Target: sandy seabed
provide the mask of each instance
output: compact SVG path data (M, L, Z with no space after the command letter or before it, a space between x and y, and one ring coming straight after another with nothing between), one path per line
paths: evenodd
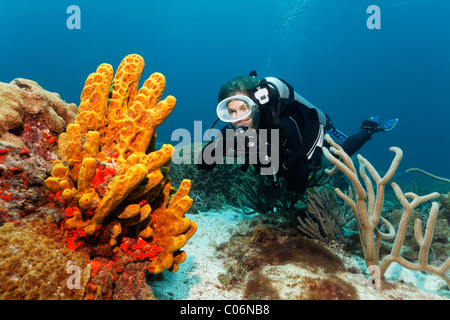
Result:
M218 279L218 275L227 272L224 267L224 260L220 259L215 255L217 246L228 241L242 220L250 218L233 209L221 211L211 211L185 215L197 223L198 229L196 233L183 248L187 255L187 259L174 274L164 271L162 279L150 281L156 299L163 300L242 300L244 295L245 281L239 286L227 287L222 285ZM344 272L337 275L341 278L352 284L357 290L361 300L450 300L450 296L445 283L441 278L433 275L427 276L421 273L409 271L394 263L386 272L388 281L394 281L399 282L395 289L385 290L377 290L367 286L367 277L361 273ZM280 298L284 300L292 300L301 299L304 294L301 287L294 284L300 282L302 277L318 277L309 271L295 264L285 264L287 265L265 266L262 270L263 274L269 278L279 293ZM348 257L335 252L340 256L346 266L355 268L359 270L364 268L362 259L355 257ZM447 294L437 294L438 290Z

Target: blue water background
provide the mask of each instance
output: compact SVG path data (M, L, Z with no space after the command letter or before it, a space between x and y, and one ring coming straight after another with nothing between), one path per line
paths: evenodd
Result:
M0 81L8 82L18 77L35 80L45 89L59 93L64 100L78 104L85 79L100 63L108 62L116 69L123 57L130 53L138 53L146 60L143 80L156 71L164 73L167 80L165 95L171 94L177 98L177 106L169 118L158 130L158 140L176 145L179 141L171 141L171 133L179 127L194 131L194 121L202 121L204 132L214 120L218 89L226 81L255 69L259 76L277 76L290 82L299 93L330 116L337 127L348 134L358 131L361 121L375 114L401 119L393 132L377 134L360 152L380 170L386 170L393 156L388 147L397 146L403 148L404 156L399 172L411 167L420 167L441 176L450 177L449 157L450 153L450 0L370 0L323 1L313 0L235 0L219 1L215 0L113 1L60 1L3 1L0 5ZM70 30L66 27L67 7L74 4L81 8L81 30ZM368 6L375 4L381 8L381 30L369 30L366 25Z

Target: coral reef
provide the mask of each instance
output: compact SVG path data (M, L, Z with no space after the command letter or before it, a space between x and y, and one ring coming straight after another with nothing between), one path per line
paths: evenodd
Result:
M45 140L51 143L56 141L51 134L59 134L63 132L68 124L74 121L77 113L77 108L75 104L68 104L61 100L59 94L49 92L40 87L35 81L18 78L12 81L8 84L0 82L0 101L2 101L2 107L0 110L0 143L7 146L12 146L18 148L28 148L34 144L35 151L45 158L49 150L44 150L49 145L41 143L39 139ZM39 131L30 142L27 138L27 131ZM46 127L39 127L42 123Z
M102 64L87 79L81 95L81 101L75 123L68 125L66 132L61 134L58 141L60 158L53 163L52 176L45 181L49 190L62 198L68 218L65 223L68 230L73 230L76 246L81 246L92 256L114 256L133 261L152 260L150 271L158 273L166 269L175 272L187 256L179 250L196 231L196 224L183 216L193 202L189 195L190 181L183 181L178 192L174 192L168 174L173 149L172 145L163 145L160 150L155 150L156 129L164 121L174 108L176 100L172 95L160 100L165 88L165 77L159 73L151 74L138 92L138 83L144 67L144 60L139 55L133 54L124 58L113 79L113 68L108 64Z
M253 228L253 233L243 235L238 232L233 235L228 243L224 243L217 248L216 257L223 260L227 272L220 274L218 278L222 285L228 288L240 287L244 284L243 293L243 299L334 299L338 300L351 299L360 299L353 285L340 278L341 273L348 271L340 258L322 243L299 235L294 224L285 225L284 219L270 223L264 223L265 216L260 216L253 219L257 225ZM321 293L324 287L329 288ZM298 292L295 296L292 292Z
M253 229L253 236L251 240L252 242L256 242L262 244L269 244L272 237L270 232L265 226L259 225L260 226L255 226Z
M382 291L369 286L363 260L352 251L347 251L347 245L341 245L342 239L325 243L312 239L308 239L298 233L296 220L284 215L280 216L276 214L265 215L243 216L236 207L219 212L206 212L195 216L200 229L195 236L196 241L189 244L188 254L193 253L191 269L180 268L182 272L163 279L153 280L155 296L162 299L209 299L213 300L244 299L280 299L285 300L324 299L403 300L448 300L448 292L445 281L436 276L407 270L395 265L388 269L386 276L389 280ZM321 283L330 284L329 289L320 294ZM356 232L355 243L360 244ZM242 223L246 224L241 229L237 227Z
M196 208L201 211L219 210L223 209L226 205L238 206L237 199L240 191L235 186L243 183L246 174L239 170L239 165L232 164L228 165L221 165L220 168L216 168L211 171L199 170L196 165L198 154L202 147L201 143L192 143L181 148L175 151L171 165L170 174L172 185L178 186L185 177L189 177L192 183L191 194Z
M450 192L445 195L440 195L439 199L441 207L442 215L450 224Z
M227 255L233 258L228 267L232 272L233 276L237 277L251 271L267 265L283 265L289 263L296 263L312 270L324 269L326 273L332 273L340 271L344 268L339 258L333 254L322 244L298 234L295 224L287 222L283 219L274 219L270 223L263 215L253 218L255 226L252 233L243 235L237 231L230 239L230 242L224 244L218 248L218 256ZM238 282L237 279L229 281L232 283Z
M252 214L254 213L267 214L275 212L284 212L286 213L294 210L296 204L300 197L300 195L287 187L286 183L282 180L275 184L271 181L272 177L262 176L258 174L252 174L250 173L245 176L244 182L233 186L239 190L237 200L239 207L244 214Z
M7 83L0 82L0 99L1 103L0 112L0 224L43 211L47 200L48 192L43 182L49 175L51 171L51 162L56 159L57 149L56 141L59 134L63 132L66 126L74 121L77 113L77 108L75 104L68 104L61 100L58 94L46 91L33 81L19 78Z
M284 180L279 180L278 183L271 183L267 176L262 176L250 169L245 172L240 169L241 165L237 164L226 164L216 166L212 171L198 170L196 162L203 145L199 143L193 143L177 149L173 157L174 161L171 165L171 177L173 185L178 185L184 177L188 176L192 182L191 195L195 199L194 206L201 211L220 210L228 206L239 207L244 214L251 214L257 212L262 214L266 214L280 211L287 212L293 210L296 203L300 196L291 190L288 190Z
M338 170L344 172L355 187L356 196L354 201L337 188L336 193L351 206L356 216L359 227L360 239L364 253L365 262L369 271L379 272L379 278L383 278L388 267L395 262L410 270L425 271L442 277L450 288L450 277L448 273L450 266L450 256L439 267L429 264L429 252L434 233L439 206L438 202L433 202L427 220L425 233L422 232L422 223L421 219L416 219L414 227L415 237L419 247L419 256L417 262L411 262L401 256L401 249L406 236L408 222L416 207L428 200L437 198L439 194L435 192L424 196L419 196L411 192L404 194L398 185L394 181L391 185L398 199L403 207L403 214L396 232L391 223L381 215L384 201L384 192L385 186L393 176L403 155L401 149L394 147L390 148L391 152L395 152L395 156L387 173L382 178L368 160L359 155L360 174L365 184L365 190L359 179L354 165L350 157L344 152L342 148L331 139L329 135L324 138L331 144L330 150L323 146L324 155L336 166L328 172L332 174ZM381 258L379 253L383 239L395 239L390 253ZM372 181L367 174L366 168L376 184L376 193L375 193ZM382 225L386 227L387 233L381 230ZM406 198L412 198L411 203Z
M245 289L244 293L243 298L247 300L279 300L280 297L277 291L267 277L262 274L261 269L257 269L250 274Z
M53 300L68 299L83 299L86 285L89 280L89 257L69 249L65 244L65 236L63 231L59 230L58 225L48 220L33 219L29 221L23 220L15 224L9 222L0 227L0 300L19 299L23 300L38 299L49 299ZM79 290L72 289L66 284L69 278L68 269L72 265L80 266Z
M337 239L341 234L343 226L347 225L350 221L352 219L349 214L350 208L345 205L341 207L336 197L335 193L329 194L324 186L320 192L318 188L314 188L314 193L307 189L307 202L306 217L298 217L299 224L298 229L304 234L314 239L317 239L321 241L329 241ZM349 190L348 195L351 196L351 190Z
M155 149L156 129L171 112L175 104L175 98L171 96L161 100L165 85L164 75L153 73L138 92L138 82L144 66L143 59L137 55L129 55L122 62L114 77L111 65L103 64L86 81L78 111L74 104L66 104L55 94L47 92L30 80L17 79L9 84L0 83L0 97L2 104L0 112L0 175L2 188L0 194L1 224L11 221L0 227L0 294L3 299L154 299L146 278L148 272L177 271L178 265L186 259L186 254L180 250L196 230L196 224L184 216L193 201L189 195L191 183L183 179L177 191L173 188L168 174L173 150L172 145L164 145L159 149Z
M439 213L439 215L444 218L436 219L434 230L433 241L430 247L430 259L435 264L444 262L450 251L450 230L448 222L445 218L445 212L442 208ZM426 221L428 214L414 209L406 226L405 239L402 248L402 254L405 259L412 261L419 259L419 255L420 247L415 238L415 222L418 218L422 221ZM403 209L393 209L390 213L388 218L394 228L397 229L400 225L403 214ZM380 252L387 255L392 249L392 243L387 242L380 247ZM426 229L426 225L422 223L422 227Z
M310 300L356 300L360 299L354 286L338 277L333 274L323 278L318 278L304 277L302 285L306 286L305 290L307 293L305 299Z

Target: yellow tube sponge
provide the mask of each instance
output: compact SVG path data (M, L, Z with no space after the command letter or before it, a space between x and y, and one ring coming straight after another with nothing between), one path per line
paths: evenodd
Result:
M157 260L168 260L164 263L156 263L155 269L159 272L168 268L174 269L184 260L183 255L177 256L177 252L197 229L194 223L183 217L193 200L189 198L190 180L184 183L170 201L169 194L171 189L168 174L171 159L174 149L170 144L163 145L160 150L155 150L156 129L165 120L175 107L176 99L171 95L160 101L167 81L161 73L153 73L138 91L138 84L144 68L144 59L138 55L132 54L124 58L114 75L113 68L108 64L101 64L94 73L88 76L83 90L76 120L59 136L58 143L60 158L53 163L52 176L46 180L46 186L52 193L59 194L65 205L68 218L65 223L67 230L82 230L89 239L89 245L110 246L110 251L120 255L120 241L125 237L148 241L161 246L163 258ZM160 206L163 198L164 206Z
M154 273L159 273L166 269L172 272L176 272L180 263L185 262L186 254L179 250L185 245L187 241L197 230L197 224L185 217L185 213L189 208L193 201L188 195L191 184L190 180L183 180L177 192L170 197L172 190L170 182L167 182L163 190L163 198L160 206L154 209L152 213L155 227L154 236L155 241L162 249L157 259L151 263L150 271Z

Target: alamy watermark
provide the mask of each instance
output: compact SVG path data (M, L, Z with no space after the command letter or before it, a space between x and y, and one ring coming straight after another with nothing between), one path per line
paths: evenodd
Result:
M67 28L71 30L72 29L81 29L81 10L79 6L75 5L69 5L71 6L67 7L66 13L71 15L67 18L66 24Z
M374 265L370 265L369 267L368 265L368 271L370 275L370 277L368 278L366 283L367 287L372 288L379 290L381 289L381 282L380 269L378 266Z
M66 25L69 30L75 29L81 29L81 10L79 6L75 5L71 5L67 7L66 13L71 15L67 18ZM371 15L367 19L366 24L367 28L371 30L376 29L381 29L381 10L379 6L375 5L371 5L367 8L366 13Z
M366 13L371 14L367 19L366 24L368 29L372 30L375 29L381 29L381 10L379 6L375 5L371 5L367 8Z
M237 129L226 129L224 135L219 129L213 129L203 132L201 121L194 121L194 138L193 140L190 131L181 128L174 130L171 136L171 141L179 141L178 145L174 145L175 151L171 161L175 164L192 164L192 158L195 164L204 164L208 165L219 164L257 164L261 165L261 175L272 175L278 172L279 166L279 129L259 129L257 133L254 129L243 130ZM194 144L193 150L191 147L192 141L208 141L211 136L215 137L214 141L207 145L202 152L202 144Z
M67 288L71 290L74 289L81 289L81 269L79 266L75 265L69 265L66 270L66 273L70 274L70 275L66 281Z

